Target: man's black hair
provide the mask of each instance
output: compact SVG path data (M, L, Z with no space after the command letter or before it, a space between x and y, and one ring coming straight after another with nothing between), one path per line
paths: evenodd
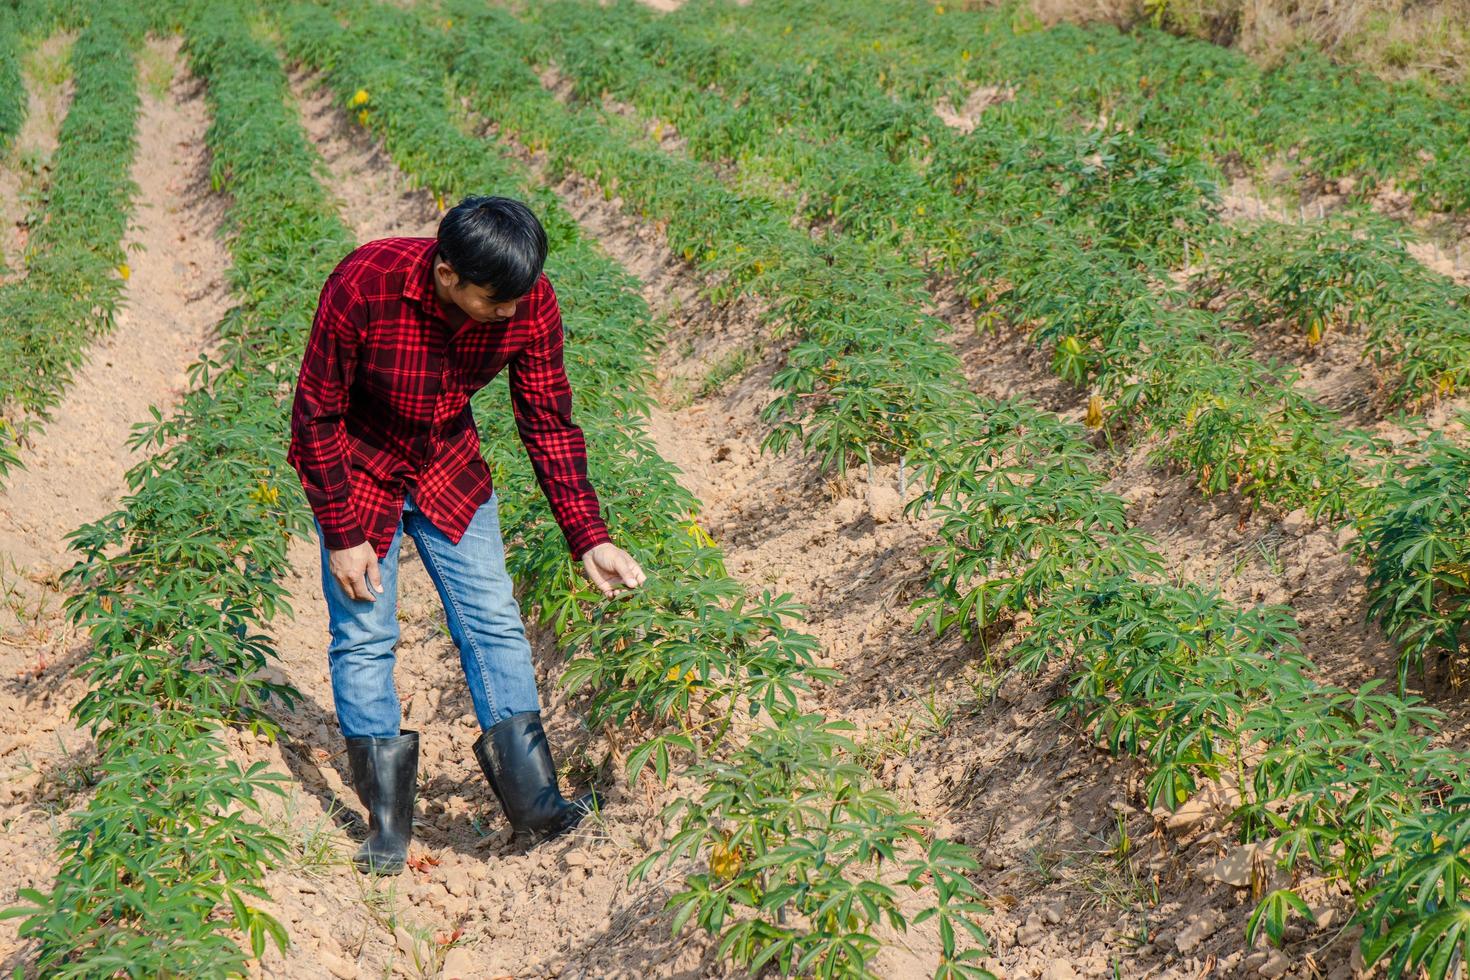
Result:
M491 289L496 299L519 298L529 292L540 276L549 248L543 226L526 205L514 199L496 196L468 196L442 216L437 233L439 254L463 280Z

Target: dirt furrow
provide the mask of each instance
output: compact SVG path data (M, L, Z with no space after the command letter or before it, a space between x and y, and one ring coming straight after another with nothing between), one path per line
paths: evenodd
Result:
M144 91L133 177L140 187L127 242L133 267L115 329L96 343L49 424L26 454L25 469L16 471L0 497L0 684L10 709L0 719L0 857L6 868L0 906L13 904L19 887L47 887L54 872L54 822L80 802L91 758L90 737L72 726L67 715L86 685L69 674L87 650L87 637L70 626L60 609L65 593L56 576L76 560L64 536L75 528L111 513L128 489L124 472L149 454L127 448L132 423L149 418L150 406L166 412L188 387L187 367L206 346L229 301L224 276L229 261L218 238L224 203L209 194L208 161L203 139L207 121L200 84L183 73L176 39L148 41L149 57L178 72L163 94ZM16 920L0 921L0 956L6 973L17 961Z

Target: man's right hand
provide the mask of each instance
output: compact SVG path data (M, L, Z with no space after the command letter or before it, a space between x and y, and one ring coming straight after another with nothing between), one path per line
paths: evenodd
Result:
M351 598L364 601L376 601L376 597L368 587L380 594L384 592L379 573L379 564L375 550L370 542L364 542L352 548L329 551L329 572L339 585Z

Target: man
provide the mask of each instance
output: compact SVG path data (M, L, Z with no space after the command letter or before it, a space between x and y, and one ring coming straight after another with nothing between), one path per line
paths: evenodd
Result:
M544 229L524 203L501 197L468 197L443 216L435 238L389 238L367 243L349 254L329 276L322 290L295 391L288 459L300 476L317 526L330 624L329 664L336 715L346 742L354 786L369 815L369 836L353 860L366 873L397 874L406 861L416 789L418 733L400 728L401 708L394 684L398 550L404 531L412 537L441 598L482 732L472 748L516 835L542 841L571 829L597 801L591 793L569 802L562 796L543 729L528 641L505 564L495 492L469 405L471 395L507 367L516 428L574 560L606 596L644 583L639 563L611 542L587 471L583 434L571 419L571 391L563 366L563 330L556 296L542 269L548 248Z

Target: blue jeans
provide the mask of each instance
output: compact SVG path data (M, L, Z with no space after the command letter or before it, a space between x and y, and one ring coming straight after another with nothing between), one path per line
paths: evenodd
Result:
M330 641L328 652L332 690L338 722L344 737L399 735L402 709L394 685L395 646L400 634L397 613L398 554L404 530L413 538L445 609L451 637L457 647L479 725L485 730L514 713L540 709L529 644L507 570L498 517L498 500L495 493L476 512L460 543L454 544L414 505L410 491L386 556L378 562L383 591L374 601L352 599L330 574L329 555L316 522L322 561L322 582L329 613Z

